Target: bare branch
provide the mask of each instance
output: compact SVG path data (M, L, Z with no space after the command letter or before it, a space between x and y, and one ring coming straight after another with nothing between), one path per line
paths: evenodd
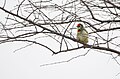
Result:
M120 34L120 26L119 28L120 22L120 6L116 3L114 3L109 0L95 1L97 0L80 0L66 1L62 1L60 5L50 0L40 1L36 1L26 0L29 1L23 0L19 3L19 4L15 6L13 10L9 10L5 9L6 4L6 0L4 2L4 3L3 7L0 7L0 11L1 10L7 14L6 21L5 23L0 22L0 44L10 42L14 42L18 41L27 42L39 45L47 49L53 53L54 54L58 54L64 52L68 52L76 50L84 48L84 45L76 39L76 25L79 23L83 24L89 33L89 43L85 45L87 47L83 50L85 50L89 49L90 50L96 49L102 51L107 52L107 51L118 55L119 58L120 54L120 42L119 44L120 37L119 32ZM64 61L52 63L49 65L59 63L68 62L72 60L81 56L81 55L74 57L66 61ZM42 42L41 41L43 40L48 40L54 44L55 44L59 46L53 46L49 45L48 41ZM15 52L31 45L32 44L28 45L22 47L14 51ZM82 55L83 56L87 54ZM75 29L71 29L74 28L75 28ZM45 64L48 65L50 64Z

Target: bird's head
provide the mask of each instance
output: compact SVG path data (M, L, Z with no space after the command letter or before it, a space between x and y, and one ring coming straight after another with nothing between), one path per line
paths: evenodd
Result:
M78 31L79 31L83 29L83 25L79 23L78 25L77 23L77 27Z
M83 28L83 25L79 23L78 25L77 23L77 28Z

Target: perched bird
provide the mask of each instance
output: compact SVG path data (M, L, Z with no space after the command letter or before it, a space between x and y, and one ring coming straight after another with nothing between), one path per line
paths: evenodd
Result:
M80 43L85 44L89 43L88 42L88 32L87 31L82 24L78 24L77 27L77 39Z

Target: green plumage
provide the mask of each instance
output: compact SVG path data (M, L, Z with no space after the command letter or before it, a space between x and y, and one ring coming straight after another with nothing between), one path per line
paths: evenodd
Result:
M88 42L88 33L85 28L84 28L82 24L78 24L77 27L77 40L81 42L79 43L87 44Z

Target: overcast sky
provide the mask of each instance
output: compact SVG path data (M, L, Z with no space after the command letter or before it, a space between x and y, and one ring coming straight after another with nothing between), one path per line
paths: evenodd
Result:
M75 59L69 62L65 63L51 65L40 67L40 65L46 64L63 61L69 60L69 59L78 55L79 55L85 51L83 50L88 50L86 49L82 49L83 51L77 50L72 52L67 53L63 53L56 55L52 56L52 53L46 49L37 45L33 45L24 49L18 51L14 53L14 51L24 45L21 43L7 43L5 44L0 45L0 51L1 49L0 56L0 79L120 79L120 75L116 75L119 73L120 73L120 66L113 60L111 55L104 54L102 53L98 53L97 51L91 50L90 51L86 56L83 56ZM7 8L5 9L8 9L12 7L12 5L15 5L14 0L7 0ZM0 15L4 16L4 12L0 11L1 12ZM1 16L0 21L3 21L3 19ZM0 5L2 5L2 2L0 1L1 2ZM49 39L48 42L50 42Z

